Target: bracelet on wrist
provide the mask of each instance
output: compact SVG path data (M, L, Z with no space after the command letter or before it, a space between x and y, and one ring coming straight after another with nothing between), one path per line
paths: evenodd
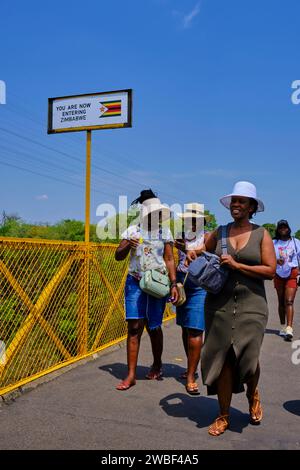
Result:
M177 286L177 282L175 281L171 281L171 288L176 287Z

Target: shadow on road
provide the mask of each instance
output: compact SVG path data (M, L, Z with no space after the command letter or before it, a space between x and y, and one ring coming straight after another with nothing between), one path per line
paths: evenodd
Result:
M300 416L300 400L290 400L292 401L288 401L283 404L284 409L293 414Z
M116 378L122 380L127 374L127 365L123 363L112 363L114 364L109 364L99 367L99 369L109 373ZM163 363L163 375L162 379L172 377L179 380L181 374L185 371L185 369L175 364L167 363ZM145 377L151 367L139 366L137 368L137 380L143 380L143 379L147 380Z
M277 329L268 329L268 327L265 331L265 334L273 334L277 336L279 336L279 330Z
M180 418L187 418L190 420L195 422L198 428L208 427L218 415L219 411L218 400L206 397L191 397L187 395L179 393L175 393L165 397L160 401L160 405L165 413L170 416ZM230 412L230 431L238 433L242 433L243 429L249 425L249 415L241 412L236 409L231 407Z

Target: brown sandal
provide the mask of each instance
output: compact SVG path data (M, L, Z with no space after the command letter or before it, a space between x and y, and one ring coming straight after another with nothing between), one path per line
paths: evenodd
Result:
M262 420L263 416L263 412L258 391L258 389L256 389L254 395L252 396L247 395L247 396L249 403L250 423L256 425L260 424Z
M127 379L123 380L116 386L116 390L122 391L126 391L127 390L131 387L135 385L136 385L136 381L134 380L130 382L125 380Z
M229 415L227 414L225 415L221 415L215 419L215 421L210 425L208 429L208 433L213 436L218 436L225 432L225 431L229 426Z
M150 370L145 377L146 379L151 380L162 380L163 373L162 368L158 369L151 367Z

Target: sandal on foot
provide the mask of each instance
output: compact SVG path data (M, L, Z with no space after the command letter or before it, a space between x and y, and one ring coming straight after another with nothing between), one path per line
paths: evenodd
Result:
M249 403L250 423L256 425L260 424L262 420L263 416L263 412L258 391L258 389L256 389L254 395L252 396L247 395L247 396Z
M200 395L200 394L197 383L195 382L190 382L185 385L185 386L187 393L191 395Z
M181 373L179 377L182 379L187 379L187 369L185 372ZM195 379L199 378L198 377L198 375L197 371L194 375Z
M214 422L210 425L208 429L208 433L213 436L218 436L225 432L225 431L229 426L229 416L227 413L226 415L222 415L216 418Z
M162 369L157 369L151 368L147 375L145 377L146 379L151 380L161 380L163 374Z
M135 379L133 382L129 382L125 380L124 380L120 382L116 387L117 390L122 391L128 390L128 389L136 384L136 383Z

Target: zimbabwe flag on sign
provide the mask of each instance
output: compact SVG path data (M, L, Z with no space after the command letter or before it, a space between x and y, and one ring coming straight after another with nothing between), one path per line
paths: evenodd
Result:
M114 101L110 101L100 102L100 110L101 114L99 117L103 118L106 117L114 117L121 116L121 100L116 100Z

